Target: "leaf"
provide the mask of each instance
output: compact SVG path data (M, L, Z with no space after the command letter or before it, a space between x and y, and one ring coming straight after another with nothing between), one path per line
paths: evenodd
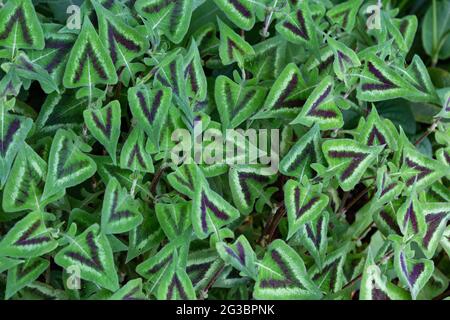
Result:
M255 54L254 50L251 45L247 42L235 32L228 26L218 18L218 22L220 33L220 38L219 55L221 60L224 65L228 65L238 61L239 66L243 66L244 57Z
M143 290L142 279L139 278L128 281L127 284L114 293L109 299L110 300L145 300L145 295L142 290Z
M141 172L147 172L154 173L153 161L149 152L149 144L145 142L145 135L143 130L139 128L134 128L129 135L123 146L120 157L120 167L124 169L128 169L134 172L136 171Z
M347 84L348 78L348 74L350 69L360 67L361 63L356 53L351 49L341 42L337 41L328 36L327 41L333 50L334 56L333 68L335 73L338 78L343 81Z
M196 292L200 292L201 293L214 278L223 266L223 262L215 249L205 249L203 250L198 250L190 252L187 261L186 271L189 277ZM226 230L225 228L220 231Z
M228 264L230 264L244 275L249 277L255 280L257 275L255 264L256 260L256 256L250 244L244 235L240 235L237 239L234 244L230 245L223 242L219 242L216 244L216 248L221 258Z
M250 0L214 0L215 3L236 26L244 30L248 30L252 29L255 23L255 16L254 3Z
M337 168L339 184L344 191L348 191L354 188L366 171L367 169L374 161L383 148L384 147L368 147L349 139L336 139L325 141L322 146L322 149L326 159L331 168Z
M182 166L178 167L176 171L168 174L167 179L172 187L179 192L189 197L189 198L193 198L195 186L195 182L196 169L195 165L191 164L183 164Z
M450 39L449 35L450 27L450 4L446 1L433 1L425 15L422 27L422 40L423 46L427 54L436 62L440 59L444 60L450 57Z
M116 164L116 156L117 144L120 136L121 116L120 102L116 100L111 102L103 108L95 110L96 109L88 109L83 112L84 121L87 127L96 140L100 142L103 145L110 156L114 164Z
M138 203L131 197L126 188L122 188L119 183L114 177L108 183L105 192L105 197L103 203L101 225L102 232L106 234L113 234L126 232L135 228L140 224L141 224L143 219L138 207Z
M30 258L37 257L54 250L58 245L56 241L52 238L51 229L47 229L44 219L45 212L34 211L16 223L1 240L0 245L0 256L6 256L18 258Z
M368 146L377 146L375 145L387 146L389 149L394 151L398 149L398 133L389 121L381 118L378 114L377 110L373 107L371 111L364 124L357 129L358 141Z
M188 96L198 101L204 101L207 97L207 80L203 69L202 62L200 55L199 50L194 39L191 43L189 50L184 58L184 77L187 83L186 87L188 92Z
M295 9L281 21L276 25L276 30L287 40L295 44L302 44L306 45L309 49L316 49L318 46L318 38L316 33L316 29L308 3L309 2L304 1L299 3Z
M325 195L320 192L317 187L308 183L304 186L293 180L288 180L284 186L284 201L286 208L288 219L289 228L288 239L292 237L305 223L315 220L324 211L328 204L329 200L328 196Z
M402 97L407 99L410 94L415 92L415 89L405 80L399 75L399 71L390 67L382 60L374 55L370 55L366 60L365 67L361 75L361 80L357 92L357 98L361 100L370 102L387 100Z
M13 52L17 49L36 49L40 50L44 48L44 34L42 28L35 11L33 4L31 0L13 0L7 2L0 11L0 21L4 22L0 28L0 46L11 48Z
M139 126L146 132L148 136L153 138L152 141L157 147L159 144L159 139L162 128L165 124L171 102L171 91L167 88L154 88L150 90L147 86L142 85L128 89L128 99L131 111Z
M406 16L400 19L393 19L392 22L398 29L400 34L403 38L405 45L405 49L409 50L413 44L414 40L418 27L418 20L416 16L414 15L409 15L411 16Z
M253 166L234 166L229 169L229 180L233 201L240 213L246 215L252 212L256 199L260 197L264 187L273 182L276 177L269 175L258 168Z
M3 186L5 183L14 160L18 152L21 148L28 133L31 129L33 121L30 119L13 115L6 112L5 107L0 103L0 186Z
M406 285L409 289L411 293L413 299L415 299L420 291L428 281L432 274L434 270L434 264L432 260L422 259L415 259L411 258L409 253L406 248L402 248L397 244L395 252L394 266L397 274L401 282Z
M301 227L299 232L302 245L306 248L313 258L319 269L322 270L326 252L327 251L328 241L327 232L328 234L329 213L325 211L314 219L310 219L310 221L308 221Z
M275 300L286 299L294 299L301 300L320 299L322 295L320 291L308 276L304 263L297 253L282 240L277 239L271 243L266 252L262 262L259 266L258 276L253 294L255 299L271 299Z
M98 35L88 17L86 16L80 33L71 51L66 67L63 79L64 88L72 88L87 87L91 88L99 84L115 84L118 80L114 66L109 53L102 43Z
M435 160L427 157L409 146L405 146L403 152L403 163L401 169L401 177L409 191L414 188L419 191L424 189L449 172L449 168Z
M359 9L364 1L360 0L349 0L334 6L327 13L327 17L335 24L337 24L343 28L347 32L351 32L356 24L356 20Z
M41 199L45 200L67 188L77 185L89 178L96 172L96 164L92 159L81 151L76 140L75 133L61 129L60 128L56 133L52 143L49 156L47 176L43 194Z
M158 286L157 297L160 300L192 300L196 299L195 292L192 284L186 272L183 268L178 265L177 261L173 261L168 269L164 274L161 279L160 285Z
M203 239L207 238L212 233L217 234L219 229L223 226L227 225L239 217L240 215L239 211L231 205L218 194L209 187L203 179L197 178L195 185L194 197L193 200L191 214L191 219L194 230L198 238Z
M105 235L101 232L98 225L94 224L74 239L71 239L70 244L58 252L55 257L55 263L67 270L72 266L79 267L81 278L94 283L103 288L113 291L119 290L118 277L116 271L111 247Z
M402 232L406 236L414 236L420 238L424 235L427 226L425 220L424 212L422 208L422 205L417 198L417 195L413 192L399 209L397 213L397 222Z
M434 255L438 246L439 242L442 238L449 218L450 210L450 206L446 203L427 203L422 206L424 213L426 226L426 232L424 235L422 242L422 247L425 254L428 259L431 259Z
M250 117L256 110L260 108L263 103L265 96L265 92L264 88L256 86L247 86L245 83L237 84L227 77L225 76L220 76L216 79L215 90L215 99L220 116L223 129L232 129L238 126Z
M312 172L309 164L323 162L323 156L320 147L320 141L321 139L318 125L314 125L307 133L300 137L294 145L284 157L280 163L280 171L285 175L293 177L300 177L303 175L311 176Z
M410 100L422 102L439 103L439 99L437 93L429 75L426 67L421 59L419 55L415 55L411 63L407 69L408 77L405 78L418 90L414 97L410 96L407 98Z
M135 7L139 14L146 18L152 24L152 30L158 29L172 42L177 44L182 41L187 31L190 24L194 0L139 0L135 2Z
M319 124L320 129L323 130L337 129L343 126L343 118L342 114L335 104L334 97L334 80L330 77L325 77L314 90L307 100L300 113L290 124L296 124L300 123L307 126L311 126L316 123Z
M173 240L184 234L186 230L188 230L191 225L190 216L190 209L191 203L186 201L183 202L166 204L164 203L157 203L155 207L156 215L159 223L165 234L169 240Z
M146 279L148 279L151 284L151 288L149 291L154 293L154 289L157 289L164 274L168 273L171 267L175 257L175 253L176 247L173 242L165 246L157 253L138 265L136 268L136 272L140 275Z
M5 299L9 299L13 296L19 291L35 280L49 267L50 263L48 260L41 258L35 258L29 260L22 264L17 265L14 267L8 270L7 280L6 282Z

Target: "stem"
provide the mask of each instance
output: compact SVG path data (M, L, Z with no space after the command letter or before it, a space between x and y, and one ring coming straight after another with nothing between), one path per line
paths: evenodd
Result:
M278 209L276 213L271 222L271 224L267 234L268 243L272 242L274 237L275 232L281 220L285 214L286 213L286 209L283 203Z
M152 180L150 187L150 192L153 196L155 194L156 190L156 188L164 171L166 168L167 167L163 164L162 163L158 170L155 174Z
M439 123L440 119L441 118L436 118L431 125L419 138L414 144L416 146L417 146L426 138L433 132L435 131Z
M225 268L225 265L223 265L214 275L208 283L206 287L201 291L200 295L200 299L203 300L207 298L208 291L210 290L213 285L217 280Z
M351 202L338 213L340 214L344 214L360 200L363 196L369 192L370 188L371 187L367 187L362 191L354 198L353 198Z
M268 15L266 15L266 16L263 29L261 34L264 39L268 37L269 37L268 29L269 29L274 12L278 2L278 0L275 0L273 7L270 10Z

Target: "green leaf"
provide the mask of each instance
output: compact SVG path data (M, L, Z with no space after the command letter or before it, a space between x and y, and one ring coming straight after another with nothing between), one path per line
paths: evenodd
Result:
M333 23L338 25L343 28L347 32L351 32L355 25L358 12L363 2L362 0L349 0L334 6L327 12L327 16Z
M96 85L101 84L115 84L118 80L114 66L109 53L102 43L95 29L87 16L86 16L80 33L71 51L64 74L63 83L66 88L72 88L87 87L92 88Z
M202 62L200 55L199 50L194 39L191 43L189 50L184 58L184 72L185 78L187 83L186 88L188 92L188 96L198 101L204 101L207 97L207 80L203 69Z
M320 299L322 295L320 291L308 276L304 263L297 253L282 240L277 239L269 246L262 261L259 265L258 277L253 294L255 299L271 299L275 300L284 299L295 299L299 300Z
M159 223L165 234L169 240L173 240L184 234L186 230L188 230L191 225L190 216L190 211L191 203L186 201L182 202L176 203L157 203L155 207L156 215Z
M95 162L81 151L77 138L73 132L59 129L56 133L51 146L48 164L48 170L43 194L41 199L45 200L51 196L61 192L67 188L77 185L89 178L96 172L96 166Z
M239 66L244 66L244 57L255 54L254 50L251 45L247 42L235 32L228 26L218 18L218 21L220 33L220 38L219 55L221 60L224 65L228 65L238 61Z
M116 156L117 144L120 136L121 116L120 102L116 100L111 102L103 108L95 110L96 109L88 109L83 112L83 117L87 127L96 140L100 142L103 145L110 156L114 164L116 164Z
M426 230L427 225L426 224L424 212L422 208L422 205L417 198L417 195L413 192L399 209L396 215L397 217L397 222L400 227L400 229L405 236L409 236L417 238L417 239L422 238Z
M255 261L256 263L256 256L250 244L244 235L237 238L234 244L230 245L224 242L219 242L216 244L216 248L220 256L227 264L231 264L233 267L240 271L242 275L255 279L257 275Z
M125 285L117 291L108 299L110 300L145 300L145 295L143 291L142 279L139 278L128 281L126 285Z
M94 224L74 239L70 239L69 245L64 248L55 255L55 263L67 270L69 267L79 267L81 278L94 283L101 287L111 291L115 291L119 289L118 277L115 268L112 250L109 242L106 236L101 232L98 225Z
M160 285L158 286L157 297L160 300L192 300L196 299L195 292L192 283L184 269L178 265L176 258L170 265L168 269L161 278Z
M148 140L145 144L145 135L143 130L139 128L134 128L129 135L123 146L120 157L120 167L124 169L128 169L134 172L136 171L141 172L148 172L153 173L154 171L153 162L149 150L150 144L149 146Z
M432 59L435 64L439 59L444 60L450 57L450 3L447 1L437 1L433 0L424 18L422 28L422 42L426 52Z
M398 134L395 128L389 120L382 119L378 114L377 110L373 107L369 115L364 123L358 127L356 131L358 136L358 141L368 146L380 145L383 146L383 145L387 146L390 150L394 151L398 149Z
M9 299L19 291L34 281L49 267L50 263L48 260L40 258L35 258L26 261L25 263L17 265L14 267L8 270L6 290L5 291L5 299Z
M450 215L450 205L447 203L427 203L422 206L424 213L426 226L426 232L424 235L422 242L422 247L425 254L428 259L431 259L434 255L438 246L439 242L442 238Z
M327 250L328 243L328 239L327 235L328 233L329 213L325 211L313 220L307 221L300 229L300 240L302 245L306 248L313 258L319 269L322 270L325 259L325 255Z
M244 30L248 30L252 29L255 23L255 5L253 1L249 0L214 0L215 3L236 26Z
M46 228L44 217L47 213L36 211L34 211L16 223L2 239L0 243L0 256L5 256L21 258L30 258L37 257L54 250L58 245L56 241L52 238L51 229Z
M19 49L44 49L44 34L42 28L35 11L34 6L31 0L11 0L6 3L0 11L0 21L2 21L2 26L0 26L0 46L6 47L12 49L13 52Z

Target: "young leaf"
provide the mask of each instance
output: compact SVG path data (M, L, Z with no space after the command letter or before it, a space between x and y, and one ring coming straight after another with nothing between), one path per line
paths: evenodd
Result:
M143 130L139 128L134 128L128 137L123 146L120 157L120 167L124 169L128 169L132 171L147 172L154 173L153 161L149 152L149 142L145 143L145 135Z
M355 25L358 12L363 2L362 0L349 0L334 6L327 12L327 17L335 24L337 24L343 28L347 32L351 32Z
M219 27L220 33L220 38L219 55L221 60L224 65L228 65L238 61L239 66L243 66L244 57L255 54L255 53L251 45L247 42L235 32L227 25L219 19L218 20Z
M255 264L256 260L256 256L250 244L243 234L233 243L235 244L230 245L223 242L219 242L216 244L216 248L220 256L226 263L230 264L244 275L256 280L256 268Z
M55 255L55 263L67 270L70 266L75 266L79 268L81 278L94 283L103 288L113 291L119 290L119 285L111 247L106 235L101 232L98 225L94 224L74 239L64 248Z
M255 299L296 299L300 300L319 299L322 295L320 291L308 276L304 263L298 254L282 240L277 239L270 244L264 257L262 262L259 266L258 276L253 294Z
M98 140L103 145L110 156L114 164L116 164L116 156L117 144L120 136L121 116L121 110L119 101L116 100L111 102L103 108L97 110L93 109L88 109L83 112L83 117L87 127L96 140Z
M98 84L115 84L118 80L115 68L110 56L110 54L101 42L99 37L88 17L86 16L80 33L71 51L64 74L63 83L66 88L70 88L87 87L91 88Z
M185 164L177 168L177 170L171 173L166 177L172 187L177 191L187 196L192 199L194 194L195 184L196 166L191 164Z
M327 234L328 232L329 214L326 210L315 219L307 222L300 228L300 237L302 245L305 247L314 259L319 269L322 270L328 243L328 239Z
M426 225L424 212L422 208L422 205L417 198L417 195L413 192L411 195L406 201L399 209L397 213L397 222L402 232L406 236L414 236L420 238L424 235L427 225Z
M178 263L175 259L170 265L167 271L163 275L161 279L160 284L157 291L157 298L160 300L193 300L196 298L194 289L192 283L184 269L178 265Z
M157 203L155 207L156 215L161 227L169 240L175 239L184 234L185 231L191 226L190 215L190 209L191 203L186 201L185 202L165 204L161 203Z
M391 150L395 151L398 147L398 135L395 129L389 124L389 120L381 119L378 114L377 110L373 107L364 125L358 128L358 141L368 146L383 145L387 146Z

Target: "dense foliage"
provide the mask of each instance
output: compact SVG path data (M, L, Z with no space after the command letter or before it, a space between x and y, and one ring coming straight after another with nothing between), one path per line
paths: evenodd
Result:
M349 1L314 0L2 0L0 12L0 293L7 299L439 299L446 298L450 274L450 120L450 1L418 0ZM249 129L280 135L256 154L270 156L271 162L238 161L239 155L255 144L248 133L241 139L230 138L231 133ZM194 161L209 149L216 157L227 144L239 154L226 161ZM174 163L174 149L185 157Z

